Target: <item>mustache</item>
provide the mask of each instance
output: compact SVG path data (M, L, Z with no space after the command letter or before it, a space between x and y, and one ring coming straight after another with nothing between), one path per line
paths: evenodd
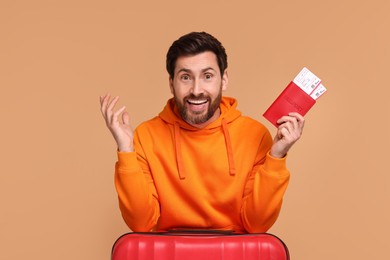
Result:
M200 100L205 99L210 100L210 97L202 93L202 94L197 95L191 94L185 97L184 100L186 101L190 99L193 100Z

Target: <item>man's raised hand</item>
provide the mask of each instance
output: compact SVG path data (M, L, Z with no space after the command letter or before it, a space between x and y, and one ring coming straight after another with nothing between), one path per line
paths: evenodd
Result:
M270 151L270 155L274 157L280 158L284 157L295 142L300 139L303 131L305 121L303 117L298 113L294 112L287 115L289 116L284 116L277 121L279 125L274 141L273 145Z
M129 114L125 111L126 107L124 106L115 111L114 112L114 108L117 103L119 99L119 95L111 99L111 95L107 94L100 97L101 111L104 118L107 126L114 138L116 142L118 147L118 151L123 152L134 152L133 141L133 131L129 121Z

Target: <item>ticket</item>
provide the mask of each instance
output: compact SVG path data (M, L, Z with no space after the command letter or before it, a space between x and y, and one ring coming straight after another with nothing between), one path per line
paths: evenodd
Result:
M313 92L312 92L310 96L314 99L316 100L326 92L327 90L323 84L319 84L318 87L315 88Z
M319 78L313 73L305 67L300 71L300 73L294 78L293 82L309 95L311 95L321 82L321 79Z

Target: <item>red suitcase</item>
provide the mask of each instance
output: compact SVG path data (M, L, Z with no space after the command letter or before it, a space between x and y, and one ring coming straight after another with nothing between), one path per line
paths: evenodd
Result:
M111 260L212 260L290 260L288 249L281 239L271 234L266 233L254 234L221 234L199 233L138 233L134 232L125 234L116 240L113 246L111 256Z

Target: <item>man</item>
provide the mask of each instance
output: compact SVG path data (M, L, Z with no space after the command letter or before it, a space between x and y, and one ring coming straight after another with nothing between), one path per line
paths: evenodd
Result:
M228 87L227 56L224 48L216 38L204 32L194 32L183 36L174 42L168 51L166 60L170 89L173 96L158 116L141 124L134 132L129 124L129 117L124 107L115 111L114 108L119 98L106 95L100 98L102 114L118 145L118 161L115 168L115 183L119 199L120 210L127 225L134 231L163 231L177 229L197 229L230 230L236 232L266 232L276 220L281 209L282 199L289 180L289 172L286 168L286 155L291 147L301 136L304 124L304 118L295 112L283 117L278 121L280 125L273 140L267 129L259 122L244 116L236 109L237 100L227 97L222 97L222 92Z

